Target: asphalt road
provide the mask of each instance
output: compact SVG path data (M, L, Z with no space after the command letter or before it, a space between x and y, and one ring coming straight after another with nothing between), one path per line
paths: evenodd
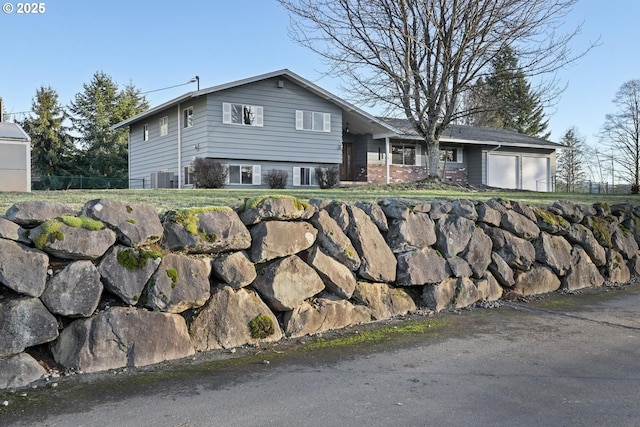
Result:
M640 286L576 295L556 295L534 302L506 302L500 308L466 310L408 322L416 328L405 331L407 321L382 324L385 334L365 327L339 336L335 343L326 336L316 350L308 347L312 339L294 340L278 346L240 351L232 357L219 355L206 361L198 360L121 373L75 376L61 379L57 387L28 390L26 395L0 393L0 400L11 400L0 416L0 426L10 426L394 426L640 426ZM338 343L360 336L372 336L360 345L343 346Z

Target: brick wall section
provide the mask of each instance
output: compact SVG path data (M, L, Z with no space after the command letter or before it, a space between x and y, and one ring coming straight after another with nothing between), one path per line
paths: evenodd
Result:
M426 170L424 166L412 166L390 165L390 183L405 182L411 182L426 179ZM369 183L383 184L386 182L385 165L369 165L367 179ZM445 180L459 184L464 185L468 182L467 177L466 168L459 168L451 169L447 168L445 174Z

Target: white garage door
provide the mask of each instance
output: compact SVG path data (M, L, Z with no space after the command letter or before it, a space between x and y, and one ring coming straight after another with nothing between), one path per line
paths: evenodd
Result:
M487 180L487 185L494 187L512 189L518 188L518 166L519 160L518 156L513 155L495 154L489 154L487 157L487 171L488 175Z
M536 191L549 191L549 159L541 157L528 157L522 156L522 189Z

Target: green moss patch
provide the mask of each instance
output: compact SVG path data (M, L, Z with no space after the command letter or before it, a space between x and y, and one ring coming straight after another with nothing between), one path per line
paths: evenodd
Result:
M63 216L58 219L66 225L70 227L78 228L80 227L92 231L98 231L104 229L105 227L104 223L98 220L93 219L85 216L78 217L72 216Z
M47 242L52 243L59 240L64 240L64 234L60 229L63 223L55 219L53 220L48 220L41 224L40 229L40 233L34 236L31 236L31 238L37 248L42 250Z
M263 339L274 334L275 330L274 324L272 320L269 316L265 315L260 315L252 319L249 323L249 327L252 338L257 339Z
M562 228L569 228L569 222L561 216L535 206L533 208L542 221L552 226L558 226Z
M211 206L207 207L184 209L167 213L167 218L183 226L188 233L192 235L199 235L207 240L214 240L218 237L214 235L208 235L205 233L199 232L199 218L197 214L213 212L232 211L231 207L223 206Z
M166 272L167 276L171 279L172 283L171 287L174 288L177 286L178 277L178 273L176 269L170 268L171 269L167 269Z
M163 256L158 252L142 250L137 251L131 248L129 248L119 252L117 256L118 263L129 270L135 271L146 267L147 263L149 259L159 259Z
M309 204L306 202L304 202L293 196L285 195L264 195L247 199L246 199L242 208L241 211L245 211L251 209L255 209L259 207L262 202L266 199L289 199L293 201L294 205L297 210L309 210Z

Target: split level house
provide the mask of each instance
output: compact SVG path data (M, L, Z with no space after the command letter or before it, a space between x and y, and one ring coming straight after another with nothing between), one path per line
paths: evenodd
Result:
M18 124L0 121L0 191L7 192L27 192L31 191L31 138Z
M338 166L342 182L394 183L420 180L426 176L426 143L411 129L406 120L375 117L292 72L286 69L187 93L117 124L113 128L129 127L129 170L130 188L193 188L193 161L198 158L212 158L228 168L227 187L267 187L265 177L274 168L288 173L287 187L315 187L315 168ZM503 188L552 191L555 172L555 153L562 145L510 131L452 124L440 138L441 166L445 179L461 184L484 185Z

